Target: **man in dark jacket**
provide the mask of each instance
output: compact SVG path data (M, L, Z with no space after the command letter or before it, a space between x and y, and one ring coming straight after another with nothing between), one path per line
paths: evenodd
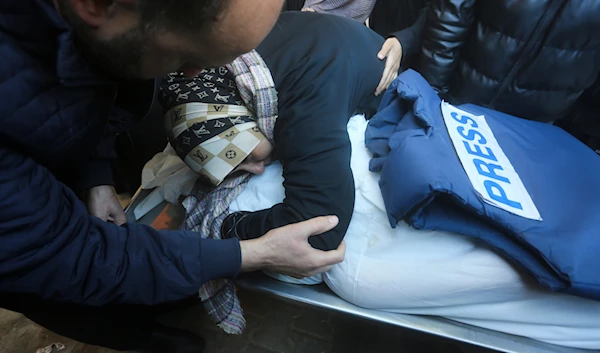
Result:
M600 0L541 0L529 1L507 0L432 0L423 39L421 56L418 68L422 75L451 103L460 104L469 102L525 118L545 122L553 122L566 116L574 103L586 88L590 87L600 72Z
M343 259L343 248L330 252L314 251L307 242L309 236L327 231L337 224L337 217L322 217L300 224L273 230L260 239L248 241L200 239L195 233L181 231L160 232L143 225L123 224L123 215L115 196L109 166L111 136L128 128L146 112L153 100L154 78L178 69L189 75L196 75L202 68L223 64L258 45L273 25L283 4L282 0L251 2L244 0L113 0L5 0L0 3L0 125L0 306L20 312L57 332L85 342L122 350L139 349L154 352L199 352L202 344L200 338L154 324L155 304L175 302L194 296L201 285L214 278L234 278L239 272L265 268L302 277L326 270L328 266ZM131 92L138 92L139 102L124 98ZM77 192L87 193L87 207L77 196Z

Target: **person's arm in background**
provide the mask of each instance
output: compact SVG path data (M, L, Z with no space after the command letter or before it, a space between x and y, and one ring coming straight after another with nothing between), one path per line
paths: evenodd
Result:
M451 78L459 62L461 51L475 20L475 10L476 0L431 0L429 13L423 34L421 49L421 53L417 67L418 70L437 91L442 95L448 91Z
M93 155L77 169L73 179L75 183L71 186L80 193L88 209L90 215L97 217L104 221L108 221L120 225L126 222L126 217L123 209L120 204L114 187L113 170L113 165L112 160L117 159L114 151L115 135L100 142Z
M117 157L115 149L116 135L133 127L135 122L143 118L145 111L138 112L137 116L115 105L112 110L107 129L103 138L85 162L73 169L73 173L69 186L80 195L87 207L90 215L97 217L104 221L108 221L120 225L126 222L126 216L115 191L114 168ZM151 98L154 90L154 83L147 83L125 88L120 91L135 90L141 96L145 95ZM131 98L131 104L138 104L138 106L148 106L151 101L142 101Z
M402 59L413 56L419 52L421 45L422 36L428 16L429 10L428 4L419 11L419 15L414 24L407 28L394 33L391 39L396 38L402 47Z
M237 239L223 240L201 239L196 233L183 231L157 231L148 226L129 224L120 227L89 215L85 206L70 188L57 181L49 171L34 160L0 144L0 248L0 292L35 294L45 299L96 306L111 303L154 304L179 300L195 295L202 284L216 278L234 278L242 270L264 268L275 269L298 275L311 275L343 259L343 248L332 254L314 251L306 242L307 236L328 230L337 223L321 219L313 220L308 224L274 230L258 241L240 245Z
M74 190L81 191L87 190L102 185L114 185L114 181L111 161L117 158L114 150L115 136L110 136L100 142L96 149L87 161L81 164L75 172L74 183L72 186Z
M380 82L375 93L377 96L385 91L397 76L400 67L407 57L412 57L417 54L421 46L421 40L423 31L426 23L429 9L426 3L425 7L420 10L418 17L414 23L409 27L394 33L385 41L380 51L377 55L380 60L386 59L386 63L384 72Z
M103 138L89 157L87 161L73 169L73 175L70 179L69 187L75 190L82 198L92 216L120 225L126 222L126 217L115 190L114 170L117 160L117 155L115 148L117 134L126 132L145 119L149 119L148 115L152 110L146 108L153 106L155 89L160 85L160 80L149 80L145 81L120 81L115 103L112 108L106 129Z

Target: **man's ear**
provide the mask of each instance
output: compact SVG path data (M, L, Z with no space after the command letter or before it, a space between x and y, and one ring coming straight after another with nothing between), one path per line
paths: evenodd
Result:
M135 10L136 0L68 0L73 12L85 23L94 28L98 28L108 20L115 17L120 8L121 9L125 8L131 10Z

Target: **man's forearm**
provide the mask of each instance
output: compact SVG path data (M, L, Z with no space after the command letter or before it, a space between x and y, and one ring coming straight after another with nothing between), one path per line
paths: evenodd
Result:
M240 272L250 272L266 268L270 265L270 261L269 256L270 252L276 250L270 248L267 242L260 238L256 239L240 241L240 246L242 259Z

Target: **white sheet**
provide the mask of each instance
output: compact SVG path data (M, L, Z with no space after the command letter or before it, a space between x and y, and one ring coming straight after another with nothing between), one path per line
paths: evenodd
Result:
M365 119L357 115L347 125L353 146L352 165L356 186L356 207L346 236L347 250L345 261L323 276L327 285L342 298L359 306L393 312L413 314L436 315L482 327L566 346L600 350L600 302L550 292L540 287L532 280L485 246L462 236L443 232L416 231L402 222L395 230L389 226L378 185L378 175L368 171L369 154L364 145ZM253 177L244 191L232 205L231 210L258 210L268 208L284 199L280 163L268 167L263 175Z

